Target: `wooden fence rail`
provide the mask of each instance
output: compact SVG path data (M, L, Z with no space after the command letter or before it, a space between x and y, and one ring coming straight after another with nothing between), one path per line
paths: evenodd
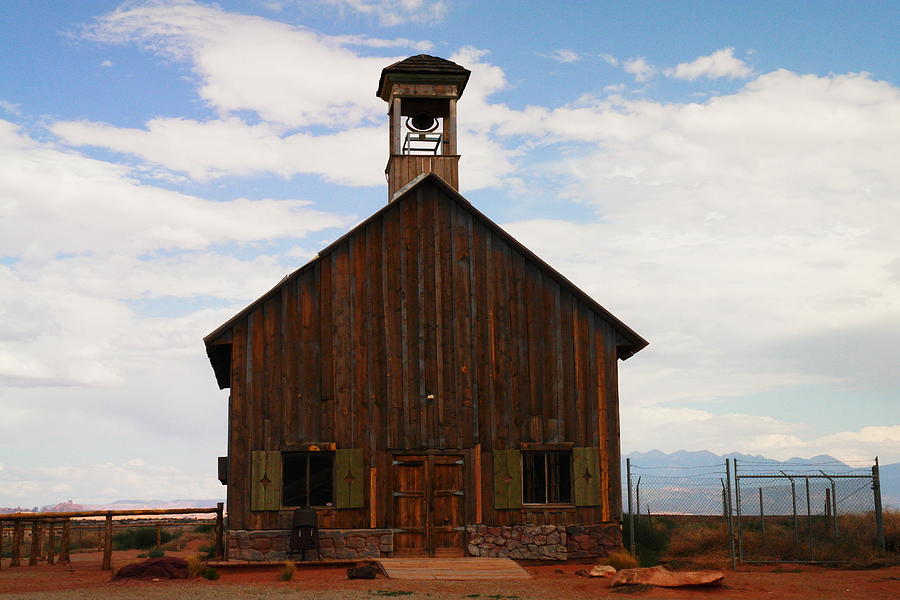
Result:
M31 532L29 566L37 565L39 557L46 557L47 564L70 562L70 532L73 528L69 522L74 518L103 518L101 525L101 543L103 554L102 570L111 570L111 562L113 531L113 521L116 517L170 515L215 514L214 536L215 540L215 558L221 560L224 556L224 504L219 502L215 508L140 509L128 510L60 512L0 514L0 569L2 569L4 526L7 521L12 524L12 543L10 567L21 566L22 548L24 541L24 527L26 523L31 522ZM57 558L55 550L56 526L61 524L60 541L60 550ZM148 521L147 526L157 526L157 547L160 542L160 528L163 524ZM140 527L141 523L130 523L120 527Z

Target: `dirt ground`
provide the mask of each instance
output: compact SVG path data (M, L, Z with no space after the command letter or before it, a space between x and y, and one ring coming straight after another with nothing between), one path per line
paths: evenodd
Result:
M157 581L112 581L110 572L100 571L100 553L73 553L71 565L63 565L9 568L5 559L0 574L0 600L27 598L104 600L109 598L217 600L224 599L271 599L290 598L317 600L374 599L392 597L414 600L470 599L491 600L565 600L632 597L647 600L663 599L814 600L841 598L897 600L900 596L900 567L863 570L847 570L794 565L747 567L726 571L725 587L690 590L611 588L606 580L583 578L573 574L586 565L548 565L524 567L535 577L529 581L430 582L391 580L380 577L374 580L346 580L346 568L328 567L298 568L292 582L279 581L279 569L221 569L219 581L195 580ZM137 561L137 551L114 553L114 568ZM186 556L191 552L166 554Z

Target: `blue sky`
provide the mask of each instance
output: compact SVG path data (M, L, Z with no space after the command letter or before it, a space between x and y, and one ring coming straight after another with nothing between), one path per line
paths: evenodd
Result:
M383 176L387 139L385 106L374 94L381 67L420 51L453 59L474 72L460 104L461 191L481 209L652 342L647 350L621 365L623 450L678 449L746 452L780 458L828 453L849 460L900 461L900 381L895 354L900 341L900 168L900 68L896 59L900 8L896 2L429 2L420 0L38 2L7 0L0 11L0 374L0 505L147 497L217 497L213 458L225 452L225 393L217 390L200 338L387 200Z

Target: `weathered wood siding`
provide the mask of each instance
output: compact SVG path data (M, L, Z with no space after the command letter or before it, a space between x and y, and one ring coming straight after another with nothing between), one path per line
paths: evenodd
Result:
M250 512L250 453L255 450L291 450L310 442L335 442L338 448L364 448L366 467L377 467L375 526L391 527L390 450L459 449L466 457L466 482L470 489L480 481L483 523L589 523L617 519L621 515L615 329L592 308L436 185L422 185L326 252L234 322L229 332L231 343L228 509L231 529L261 529L287 526L290 512ZM564 443L601 449L602 506L495 510L492 450L519 449L521 443ZM374 518L367 508L326 511L320 515L323 527L370 527ZM465 495L465 520L475 522L477 493ZM365 506L370 506L371 485L365 485ZM477 446L483 454L478 461L472 454Z

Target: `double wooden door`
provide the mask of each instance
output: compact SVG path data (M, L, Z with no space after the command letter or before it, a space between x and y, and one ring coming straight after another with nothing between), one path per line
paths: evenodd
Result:
M442 556L463 555L464 503L465 498L464 483L464 456L453 454L433 455L395 455L392 465L393 479L393 506L394 546L395 556Z

